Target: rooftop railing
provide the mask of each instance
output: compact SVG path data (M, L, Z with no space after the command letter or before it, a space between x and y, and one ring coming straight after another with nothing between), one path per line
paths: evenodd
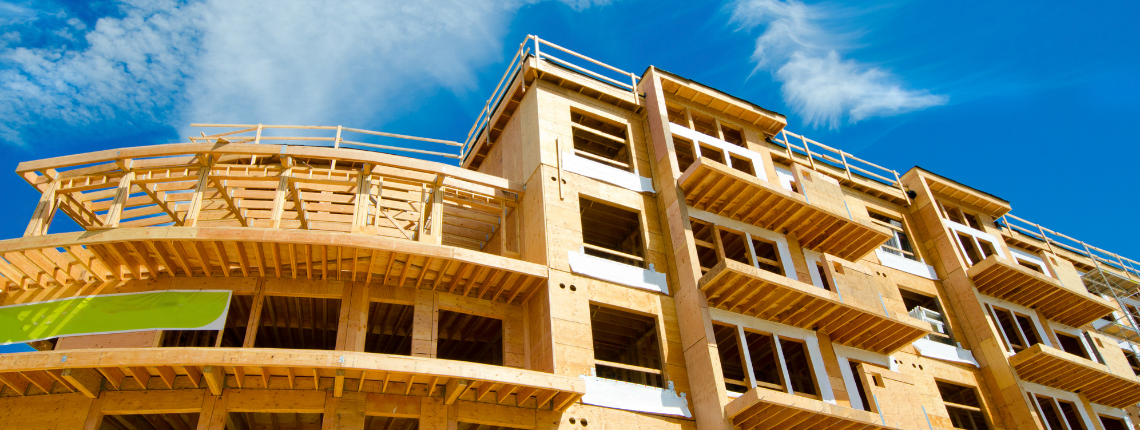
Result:
M897 188L906 196L906 190L903 186L898 172L859 158L849 153L826 145L806 137L783 129L779 135L771 137L772 141L785 147L786 155L789 159L799 161L794 155L800 155L809 167L816 171L818 165L825 165L835 169L841 169L847 180L854 181L856 175L891 187ZM800 141L800 145L795 144L793 138ZM909 203L909 195L906 198Z
M202 132L200 136L189 136L190 141L194 143L216 143L221 139L229 143L265 143L363 149L384 152L399 152L440 157L457 160L462 158L462 143L446 140L427 138L337 126L309 126L246 124L211 124L193 123L192 127L227 129L221 132L210 134ZM398 145L406 141L420 142L442 148L438 150L432 150ZM391 145L359 141L372 137L400 139ZM302 135L288 136L278 135L274 132L279 130L290 130Z
M1098 270L1103 265L1121 273L1131 280L1140 280L1140 262L1122 256L1116 253L1092 246L1082 241L1010 214L1006 214L999 219L997 223L1008 230L1017 232L1045 243L1048 248L1059 248L1091 259Z

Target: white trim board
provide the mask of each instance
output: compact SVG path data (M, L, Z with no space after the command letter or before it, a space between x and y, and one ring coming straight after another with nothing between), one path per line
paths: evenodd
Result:
M856 386L854 376L850 368L850 359L879 365L890 370L895 371L896 367L893 360L889 356L845 346L834 344L832 346L839 364L841 376L844 382L853 409L865 410Z
M976 367L980 367L970 350L964 349L956 346L948 345L924 338L915 341L912 345L920 355L930 358L945 361L972 365Z
M875 248L875 253L882 265L894 269L928 279L937 281L938 279L935 269L931 266L919 261L913 260L884 251L880 248Z
M750 160L752 163L756 178L766 182L768 181L766 168L764 163L764 159L760 154L750 150L688 128L688 127L670 122L670 133L678 135L682 137L693 141L696 146L702 143L710 145L728 153ZM693 147L695 151L700 151L698 147ZM730 162L726 153L726 162Z
M780 256L784 271L786 277L793 280L798 280L798 276L792 261L790 250L786 237L784 235L715 214L688 207L688 213L690 217L734 230L745 232L749 234L775 243Z
M1072 403L1077 407L1073 408L1080 414L1086 429L1093 429L1098 428L1093 425L1082 402L1076 394L1029 382L1022 381L1022 387L1030 398L1034 394L1050 397ZM1032 403L1029 405L1036 411L1038 407ZM1036 399L1030 399L1031 403Z
M655 193L651 179L592 160L582 157L570 152L563 151L561 160L563 170L605 182L638 192Z
M666 389L602 378L591 375L579 375L585 382L585 394L581 399L581 403L617 409L692 418L687 403L687 397L685 393L677 394L670 380Z
M669 295L666 274L655 271L653 265L649 264L649 269L644 269L634 266L589 255L579 251L569 250L568 255L569 264L572 272L591 277L632 287L640 288Z

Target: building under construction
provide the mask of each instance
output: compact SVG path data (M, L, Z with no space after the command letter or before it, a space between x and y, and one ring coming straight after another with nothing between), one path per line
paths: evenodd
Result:
M902 174L785 129L787 117L653 66L637 76L532 36L525 40L464 141L435 140L341 127L197 124L203 131L184 143L115 149L20 163L16 172L43 195L22 237L0 241L0 343L13 352L0 355L0 429L389 429L393 430L576 429L970 429L1120 430L1136 428L1140 386L1140 263L1011 215L1005 200L916 166Z

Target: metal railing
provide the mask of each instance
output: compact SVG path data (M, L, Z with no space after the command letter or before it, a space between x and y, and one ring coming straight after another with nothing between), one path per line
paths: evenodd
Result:
M211 134L202 133L199 137L189 136L192 143L215 143L222 139L229 143L248 143L259 144L265 142L293 145L328 146L336 148L347 147L366 148L370 150L392 151L434 156L452 159L461 159L461 151L434 151L410 147L386 145L345 139L346 135L356 138L352 135L375 136L436 144L445 147L462 148L462 143L446 140L427 138L337 126L309 126L246 124L214 124L192 123L191 127L237 129ZM281 136L264 133L270 130L310 130L318 133L335 131L335 136Z
M461 160L466 160L475 143L492 118L493 114L503 99L511 85L510 84L532 51L536 59L536 66L540 71L542 59L582 74L599 81L633 93L635 103L638 99L637 88L640 77L631 72L625 71L540 38L536 35L528 35L522 42L501 78L480 112L461 146ZM630 79L629 83L623 82L567 60L550 55L551 49L561 52Z
M817 170L817 163L826 165L836 169L842 169L847 179L853 182L855 175L892 187L898 188L909 202L909 196L906 196L906 190L902 184L898 172L856 157L851 154L786 130L782 130L779 135L771 137L772 141L785 147L787 158L798 162L794 155L798 154L806 158L807 163L813 170ZM790 139L789 135L801 142L802 146L798 146Z

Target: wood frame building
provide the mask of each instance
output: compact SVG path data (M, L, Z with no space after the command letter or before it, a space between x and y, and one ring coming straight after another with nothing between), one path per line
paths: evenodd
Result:
M339 127L228 126L180 144L117 149L21 163L16 171L43 195L23 237L0 241L0 309L72 298L169 291L226 291L231 295L221 330L158 329L36 339L31 352L0 354L0 429L631 429L988 429L1113 430L1133 427L1140 398L1140 300L1134 300L1140 264L1009 215L1010 203L915 166L903 175L787 130L785 116L652 66L638 77L531 35L527 37L464 143L415 138L402 146L350 140L347 135L410 137ZM73 220L81 231L48 233L57 212ZM292 128L336 135L292 137L271 133ZM393 155L456 159L457 165Z

